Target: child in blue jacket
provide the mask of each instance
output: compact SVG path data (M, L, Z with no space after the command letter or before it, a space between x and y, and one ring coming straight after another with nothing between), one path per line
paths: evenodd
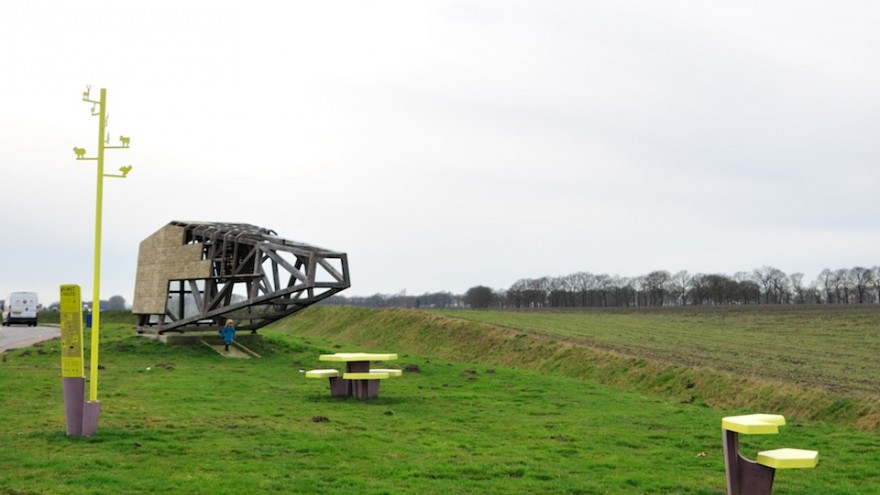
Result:
M219 331L220 334L223 338L225 345L225 350L229 352L229 346L233 341L236 334L236 330L232 319L227 319L225 326Z

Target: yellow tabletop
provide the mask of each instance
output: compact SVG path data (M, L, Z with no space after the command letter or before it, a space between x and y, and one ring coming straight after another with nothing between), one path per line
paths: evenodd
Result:
M336 353L334 354L327 354L318 356L320 361L344 362L365 361L381 361L394 360L398 359L398 355L394 353Z

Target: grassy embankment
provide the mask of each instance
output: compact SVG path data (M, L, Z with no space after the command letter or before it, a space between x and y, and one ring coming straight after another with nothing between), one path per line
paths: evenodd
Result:
M337 312L323 308L325 317L307 328L310 335L339 338L360 344L398 348L460 360L510 366L583 379L728 410L764 410L807 419L860 427L875 432L880 426L880 322L880 308L869 306L756 306L711 308L676 308L649 310L539 311L435 311L430 318L419 312L356 310Z
M101 427L93 438L69 438L64 435L58 341L10 352L0 367L0 466L0 494L75 493L252 493L477 494L716 494L725 491L719 427L721 415L736 411L714 411L698 400L672 399L595 384L592 379L572 378L564 358L553 373L537 358L516 358L555 352L560 343L541 335L419 312L315 308L266 330L267 340L253 347L264 357L257 360L227 360L205 347L170 347L134 336L131 324L108 323L102 328ZM817 469L779 472L775 494L872 494L880 492L875 466L880 462L880 438L863 430L796 419L777 436L743 437L744 452L787 446L820 449L822 461ZM326 382L304 379L298 370L322 365L316 355L342 349L397 351L402 357L391 366L417 365L421 370L384 384L377 401L334 400L328 396ZM536 370L508 368L504 363L521 367L534 365Z

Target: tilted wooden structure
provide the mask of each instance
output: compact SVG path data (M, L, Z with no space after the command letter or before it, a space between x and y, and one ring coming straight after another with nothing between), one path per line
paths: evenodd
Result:
M138 333L213 331L227 318L234 319L239 330L256 330L274 321L283 318L349 287L350 283L346 254L280 238L274 231L249 224L173 221L140 243L133 307L133 311L138 317Z

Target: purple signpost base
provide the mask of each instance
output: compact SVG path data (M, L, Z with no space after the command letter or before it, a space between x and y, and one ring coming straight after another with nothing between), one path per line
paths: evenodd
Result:
M66 432L68 436L79 436L83 435L84 393L85 389L85 378L67 377L63 377L62 381L65 410L66 424Z
M84 401L85 383L85 378L63 377L62 381L66 423L66 435L71 436L90 436L96 433L98 426L100 410L100 401Z
M100 410L100 401L86 401L83 408L82 429L82 436L90 436L97 432Z

